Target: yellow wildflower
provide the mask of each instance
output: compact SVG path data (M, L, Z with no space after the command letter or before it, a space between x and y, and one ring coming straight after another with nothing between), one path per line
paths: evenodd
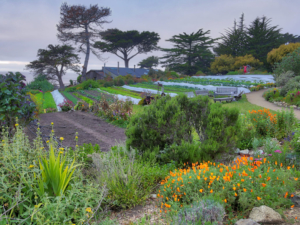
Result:
M62 137L60 137L60 140L63 141L65 139Z

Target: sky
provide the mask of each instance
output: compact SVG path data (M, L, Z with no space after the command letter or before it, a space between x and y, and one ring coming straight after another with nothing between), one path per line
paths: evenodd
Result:
M14 72L19 71L28 77L27 81L33 80L29 70L25 70L25 65L37 59L37 51L40 49L46 49L49 44L55 45L62 44L57 38L57 30L56 26L60 20L60 7L63 2L67 2L70 5L84 5L88 7L96 4L100 7L107 7L111 9L111 16L106 18L112 22L103 25L103 29L116 28L123 31L132 30L156 32L161 36L158 45L163 48L171 48L172 44L166 40L173 36L184 32L189 34L203 28L204 31L210 30L210 37L217 38L227 29L232 27L235 19L239 22L239 18L244 12L245 26L249 25L255 18L265 16L272 19L271 25L277 25L282 29L282 33L291 33L295 35L300 35L300 25L299 27L300 16L299 12L300 4L300 0L89 0L87 1L73 0L0 0L0 73L10 71ZM119 61L120 67L124 67L124 61L111 53L103 53L102 57L106 59L106 66L116 66ZM129 64L130 68L137 64L142 60L152 55L160 57L163 56L163 52L157 51L144 54L140 54L130 60ZM91 54L89 59L88 70L93 69L102 69L104 62L99 60L97 57ZM65 79L76 79L77 75L68 70ZM83 65L85 54L79 53L81 65Z

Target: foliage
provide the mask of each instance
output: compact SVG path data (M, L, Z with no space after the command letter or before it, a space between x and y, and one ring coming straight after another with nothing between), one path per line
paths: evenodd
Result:
M98 144L95 144L94 146L90 143L91 144L84 143L84 144L80 146L76 146L76 150L75 151L71 149L68 153L70 156L71 157L75 157L80 161L87 167L89 166L92 161L91 156L91 154L96 153L101 153L100 148ZM75 141L78 141L78 136L76 136L75 139Z
M190 207L187 206L181 209L178 214L174 224L179 224L177 225L186 224L207 224L207 222L210 222L215 225L221 223L225 214L225 210L222 201L221 202L216 200L215 199L210 197L211 198L205 198L200 200L196 202Z
M66 112L72 109L73 104L70 100L64 99L63 103L61 103L58 105L61 109L62 111Z
M50 196L60 196L64 194L66 189L69 184L76 169L79 165L74 165L75 161L75 157L73 161L70 166L65 166L66 162L66 156L63 156L63 147L56 157L55 155L53 145L50 145L50 151L48 157L42 157L39 161L39 165L41 173L41 176L38 181L38 187L36 190L40 197L43 197L46 193Z
M243 215L247 215L253 207L263 205L273 208L278 208L280 207L289 208L293 205L291 200L288 198L299 186L298 181L300 174L291 167L283 168L283 164L279 161L275 161L273 156L266 156L265 158L261 158L253 160L252 156L249 161L246 157L236 160L234 165L230 166L210 162L194 163L186 168L171 171L162 183L158 196L161 202L162 210L172 211L191 203L194 205L198 199L207 196L215 196L221 199L224 203L226 212L237 211ZM281 154L276 152L273 154Z
M66 88L67 93L68 92L72 92L80 90L88 90L90 88L99 88L100 86L100 85L97 81L89 79L89 80L84 81L81 83L75 86L70 87Z
M94 103L94 101L89 98L75 92L74 91L73 95L81 99L87 103L90 105L88 106L92 106Z
M240 131L238 134L237 148L242 149L252 149L252 143L257 134L256 128L252 121L243 116L240 116L239 118L241 126L240 127Z
M47 79L46 75L39 74L39 75L35 77L33 81L28 84L26 88L28 89L35 90L42 90L44 92L51 91L55 88L54 87Z
M139 66L141 67L139 68L146 68L150 70L151 69L153 68L151 67L157 67L159 63L159 58L155 56L152 56L148 57L140 62L138 65Z
M175 35L170 39L166 40L174 44L173 48L168 49L164 48L160 49L166 54L160 59L166 60L161 62L164 66L168 66L168 68L180 73L188 75L193 75L199 70L207 72L211 62L214 57L210 49L215 41L216 40L207 36L210 32L209 30L204 32L202 28L197 31L190 34L182 33L184 34Z
M66 71L70 69L75 72L79 72L79 67L75 64L79 63L79 59L78 55L74 53L75 49L71 46L65 44L61 46L59 45L53 45L49 44L47 49L39 49L37 54L38 60L33 61L26 65L27 69L34 71L35 74L47 74L47 80L56 80L59 82L60 88L65 88L62 80L62 76L65 75Z
M93 162L96 167L96 171L95 174L100 185L107 184L108 192L108 198L113 208L128 208L143 203L148 198L150 193L152 193L158 181L162 179L168 172L169 167L160 167L148 161L144 161L140 159L134 150L126 150L125 146L120 145L118 146L114 146L110 152L102 152L98 154L93 153L92 156Z
M162 149L167 146L174 144L180 145L182 140L190 142L192 141L191 128L186 117L178 104L176 104L177 98L172 98L168 95L158 99L152 103L142 112L138 114L132 116L130 123L128 127L125 132L127 137L126 144L128 148L132 147L136 149L141 153L146 153L144 152L151 150L146 154L152 154L152 156L158 153L156 149Z
M99 41L94 44L94 47L99 49L103 52L108 52L114 54L123 60L127 69L129 66L129 62L132 58L138 54L147 53L158 49L157 45L160 38L158 33L146 31L140 32L136 30L122 31L118 29L109 29L100 33L102 41ZM136 52L130 55L135 48Z
M266 88L274 87L276 85L273 83L269 83L271 82L264 84L260 84L256 86L252 86L250 89L250 91L256 91Z
M233 70L233 66L235 61L234 57L233 57L230 55L221 55L217 57L216 57L214 61L211 64L211 65L210 69L212 73L219 73L223 74L227 73L232 70Z
M77 78L77 82L80 83L81 83L82 74L81 76L80 74Z
M87 178L83 177L81 170L77 167L76 172L74 172L68 186L65 190L64 194L59 196L46 195L39 195L37 189L39 188L38 183L38 178L43 176L38 164L38 159L43 158L49 161L48 157L49 153L43 147L41 135L38 129L37 137L31 144L24 132L22 127L18 126L15 135L11 138L8 137L8 133L4 132L3 140L0 144L1 159L0 174L0 203L2 207L0 209L0 220L8 224L19 224L22 220L22 224L64 224L70 222L76 224L81 224L86 223L91 216L96 217L92 212L104 198L104 188L96 184ZM52 146L56 156L58 153L62 160L61 162L65 160L65 165L71 165L74 159L66 153L61 154L56 142L52 138L54 134L52 131L48 147ZM53 177L54 181L58 179L58 173Z
M295 76L299 76L300 74L300 47L293 51L293 52L286 55L281 61L282 62L276 63L274 65L274 70L273 68L274 76L275 80L276 80L284 73L290 71L294 72Z
M61 41L65 43L70 41L80 45L78 49L79 52L83 52L85 54L85 58L83 67L82 74L83 81L86 80L86 74L88 65L88 61L90 56L90 50L94 54L100 59L100 56L96 49L93 46L95 38L100 38L100 30L95 27L98 26L101 28L104 23L110 22L105 19L112 14L110 8L106 8L102 7L100 9L96 3L96 5L92 5L88 8L82 5L74 5L70 6L65 2L61 5L60 12L60 20L57 26L57 32L58 30L57 38ZM71 32L75 30L77 32Z
M234 147L236 139L236 135L239 129L237 123L238 113L238 109L230 109L224 108L219 104L210 104L208 97L198 96L194 98L189 98L185 95L179 95L172 99L168 96L159 98L148 106L144 111L132 117L129 125L125 133L127 136L126 146L138 149L145 157L157 157L160 161L165 162L175 161L180 164L186 160L194 161L201 160L205 157L213 158L219 153L228 151ZM192 128L194 128L199 136L201 143L200 149L197 143L192 144Z
M279 98L279 93L280 93L278 89L276 88L274 88L269 90L265 92L264 91L263 97L266 99L264 100L271 101L274 99L275 100L278 96Z
M35 106L29 99L26 95L26 90L24 80L25 82L25 76L24 76L18 72L14 74L11 72L4 75L0 75L0 126L9 127L11 133L16 121L16 117L18 117L20 124L27 124L32 119Z
M77 99L68 92L67 91L63 91L62 93L68 100L72 101L72 102L75 106L77 103Z
M225 55L232 55L233 57L240 56L244 56L246 53L246 29L244 23L244 14L242 14L240 18L240 21L238 26L236 25L236 21L234 21L234 25L232 29L230 28L226 30L225 29L225 34L221 34L221 43L218 43L216 47L212 49L216 52L218 56Z
M225 74L232 70L239 70L242 66L249 65L254 68L256 67L256 68L262 65L262 64L259 60L254 58L252 55L248 55L242 56L233 57L230 55L219 55L221 56L215 58L215 61L211 63L211 68L210 68L213 73L218 73Z
M283 57L284 57L288 54L292 52L298 48L300 47L300 43L291 43L287 44L283 44L279 46L279 48L272 49L267 55L267 62L273 65L274 63L279 62L281 61Z
M30 93L29 92L30 98L33 102L35 105L35 110L36 108L35 112L36 114L40 114L43 113L43 106L41 101L37 99L37 96Z
M271 69L270 64L268 64L267 59L267 55L272 49L277 48L284 43L280 33L281 29L276 26L271 26L271 19L264 16L260 18L258 16L249 26L247 29L246 39L247 47L247 54L250 54L261 62L263 62L264 66L268 68L269 72Z
M105 91L111 94L119 94L125 96L134 97L132 98L137 98L141 99L140 94L137 93L129 90L125 88L119 87L110 87L104 88L102 86L100 90Z
M42 109L53 108L57 108L56 105L56 104L51 93L52 92L41 93L41 92L35 95L38 102L38 103L36 104L41 105Z
M283 96L287 95L287 93L296 89L299 89L300 83L300 76L295 76L297 77L294 77L288 80L288 81L280 90L280 95Z

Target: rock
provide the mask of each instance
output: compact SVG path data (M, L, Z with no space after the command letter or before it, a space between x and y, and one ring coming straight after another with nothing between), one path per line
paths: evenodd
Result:
M243 150L242 151L241 149L240 154L249 154L249 150L247 149Z
M298 107L295 105L290 106L294 108L294 109Z
M263 223L270 224L279 224L283 223L283 220L278 212L275 211L271 208L264 205L263 205L259 207L254 207L251 211L250 216L249 214L249 219L251 219L257 222L258 223L260 223L265 224Z
M240 153L240 149L238 147L235 152L235 153L239 154Z
M296 195L293 195L295 196L291 198L291 201L294 203L295 207L300 207L300 196Z
M255 150L257 151L253 152L253 154L259 155L263 155L264 154L263 150Z
M157 197L157 195L156 194L152 194L151 193L150 198L156 199Z
M236 225L260 225L258 223L250 219L242 219L238 220L235 224Z

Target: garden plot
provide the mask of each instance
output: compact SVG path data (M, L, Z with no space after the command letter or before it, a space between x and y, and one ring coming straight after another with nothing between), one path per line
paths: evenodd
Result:
M61 111L61 109L58 105L63 103L65 99L61 93L57 90L56 90L52 92L51 93L56 104L57 110L60 111Z
M133 102L133 104L138 104L141 99L134 98L129 96L126 96L118 94L112 94L104 91L99 88L97 89L100 90L102 92L113 95L119 99L119 100L123 100L124 101L129 100Z
M264 83L269 83L267 82L275 83L273 75L225 75L223 76L192 76L195 78L200 78L217 79L232 79L238 81L249 81L253 82L257 81L261 81Z
M129 85L125 85L121 87L125 88L129 90L132 90L138 92L149 92L155 94L161 94L161 91L159 91L151 89L142 88L127 86ZM167 93L172 97L173 97L177 95L176 93Z
M206 90L212 91L216 91L216 88L221 86L205 85L195 84L185 83L169 82L160 81L159 83L160 83L166 86L176 86L189 87ZM244 92L245 93L250 93L250 90L248 88L242 87L238 87L238 93ZM157 84L157 82L153 83L156 84ZM225 87L227 86L223 86L221 87Z

